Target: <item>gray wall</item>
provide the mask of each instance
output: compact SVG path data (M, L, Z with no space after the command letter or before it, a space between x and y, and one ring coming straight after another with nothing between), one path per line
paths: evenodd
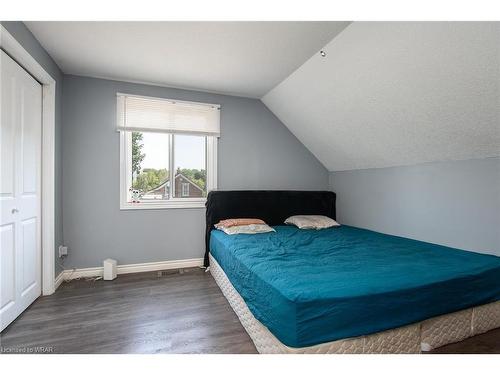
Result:
M55 129L55 209L55 251L56 255L55 264L56 262L55 272L56 276L60 273L61 269L58 265L58 246L63 243L62 198L62 183L61 146L62 102L63 74L57 65L22 22L17 21L13 22L2 21L1 23L7 30L56 81L56 98Z
M201 257L204 251L204 209L131 210L119 211L119 134L115 131L116 105L116 92L122 92L186 100L218 103L222 105L218 161L218 189L326 189L328 185L328 172L313 156L259 100L105 80L72 76L64 76L63 121L63 209L65 242L69 247L68 267L89 267L101 265L104 258L115 258L122 264L194 258Z
M337 208L338 218L341 223L463 249L500 255L500 157L474 160L432 163L411 166L334 172L330 172L330 188L337 193Z

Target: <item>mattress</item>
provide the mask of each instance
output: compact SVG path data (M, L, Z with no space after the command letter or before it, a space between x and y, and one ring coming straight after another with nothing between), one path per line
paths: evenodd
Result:
M431 318L500 300L500 258L464 251L345 226L320 231L299 230L294 227L276 226L276 233L229 236L219 231L211 232L210 251L254 317L261 323L285 346L295 348L306 347L343 339L364 336L408 325Z
M255 318L243 299L235 289L215 259L209 254L210 266L210 272L242 324L254 343L259 353L264 354L379 354L387 353L396 354L418 353L463 340L469 337L500 327L500 301L495 302L440 316L421 322L369 335L333 341L307 347L295 348L289 347L280 342L264 325Z

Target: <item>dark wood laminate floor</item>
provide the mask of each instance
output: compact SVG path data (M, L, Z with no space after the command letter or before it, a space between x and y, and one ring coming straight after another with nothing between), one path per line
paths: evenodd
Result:
M39 298L15 321L0 334L0 346L3 353L16 351L25 352L40 350L57 353L257 353L254 345L211 276L202 270L193 268L182 271L171 271L158 278L158 272L125 275L121 275L114 281L88 281L80 280L62 284L53 295ZM437 349L438 353L500 353L500 329Z

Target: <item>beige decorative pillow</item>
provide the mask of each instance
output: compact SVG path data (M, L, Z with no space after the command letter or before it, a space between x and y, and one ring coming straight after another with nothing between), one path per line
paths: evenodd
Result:
M271 232L275 232L275 230L266 224L252 224L248 225L245 225L217 228L230 235L239 234L254 234Z
M234 226L248 225L255 224L266 224L263 220L254 218L234 218L232 219L228 219L222 220L218 223L214 225L216 229L228 228Z
M289 224L294 225L301 229L323 229L337 226L341 226L336 221L326 216L318 215L297 215L289 217L285 220L285 224Z

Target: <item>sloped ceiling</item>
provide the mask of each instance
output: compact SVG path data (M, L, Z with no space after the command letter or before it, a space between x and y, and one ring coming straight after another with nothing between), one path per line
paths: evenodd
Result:
M265 104L330 171L409 165L425 162L482 158L500 155L500 22L354 22L324 47L326 58L316 54L261 99Z

